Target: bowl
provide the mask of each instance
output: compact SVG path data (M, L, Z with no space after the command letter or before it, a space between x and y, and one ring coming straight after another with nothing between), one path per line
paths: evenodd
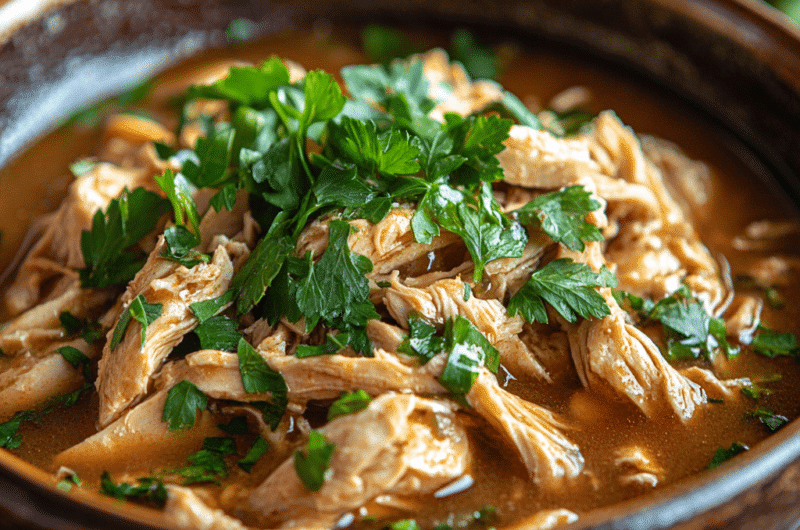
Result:
M757 1L737 0L419 0L374 1L138 0L87 0L70 2L53 0L35 3L12 2L0 8L0 100L0 168L9 164L13 157L84 105L115 93L194 53L226 44L226 29L233 20L248 18L260 34L267 34L321 20L345 23L353 21L433 27L469 26L481 34L507 37L526 44L542 46L613 68L685 104L711 125L756 175L778 188L797 206L800 200L800 32L778 12ZM588 513L569 529L793 529L800 523L800 420L795 421L730 464L632 500ZM160 528L165 524L156 512L86 492L63 493L54 488L49 475L5 451L0 451L0 526L40 528Z

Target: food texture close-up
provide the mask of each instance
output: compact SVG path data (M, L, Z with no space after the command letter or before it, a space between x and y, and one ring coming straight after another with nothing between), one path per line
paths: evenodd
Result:
M23 8L18 1L0 5L8 20L0 50L0 512L11 528L115 528L448 530L592 528L796 528L800 519L800 361L800 31L776 9L746 0L665 3L657 1L591 2L520 1L341 3L86 0Z

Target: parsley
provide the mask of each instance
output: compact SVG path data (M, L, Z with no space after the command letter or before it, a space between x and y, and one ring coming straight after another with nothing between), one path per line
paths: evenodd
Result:
M327 440L323 434L316 430L309 431L309 441L304 451L297 450L294 455L294 466L298 476L308 490L316 492L321 489L325 481L326 475L329 469L335 446Z
M91 344L104 336L104 332L102 327L98 321L85 318L80 318L67 311L62 311L59 315L59 320L67 336L80 334L87 344Z
M147 302L142 294L139 294L131 303L127 311L123 312L114 331L112 338L111 350L113 351L121 340L125 333L131 318L137 320L141 325L141 342L140 347L144 348L146 337L147 327L152 323L160 316L162 309L162 304L151 304Z
M230 290L215 298L201 301L190 304L190 308L192 312L201 324L215 315L224 307L234 300L234 292Z
M758 332L754 336L750 346L755 351L760 354L770 358L774 358L778 356L790 356L797 357L800 353L800 343L796 335L789 333L783 333L775 331L759 325Z
M228 424L223 424L217 425L222 431L232 435L238 435L247 434L248 432L247 420L245 416L239 416L232 418Z
M510 315L521 314L529 323L537 322L547 323L548 319L544 303L548 303L563 317L570 322L575 322L579 316L585 318L592 316L600 318L610 315L610 310L604 299L597 291L596 287L616 287L618 282L611 272L604 267L600 273L595 273L589 265L575 262L567 258L554 260L533 273L525 285L512 297L507 308Z
M516 212L518 218L522 224L534 226L541 229L555 241L563 244L573 250L583 252L585 248L585 241L603 241L603 235L596 226L586 221L586 215L600 208L601 204L591 197L591 193L584 190L583 186L572 186L559 191L553 192L538 196Z
M201 243L199 223L200 223L197 207L192 196L192 189L182 174L174 175L172 169L167 168L162 175L153 177L167 196L172 206L176 225L166 229L164 235L167 245L164 256L190 268L199 263L208 262L208 256L192 249ZM187 223L192 227L192 231L188 230Z
M477 377L480 369L483 365L493 372L497 372L500 361L499 353L485 337L481 332L477 330L469 320L459 315L453 320L448 321L445 326L444 338L450 352L444 370L438 379L444 386L457 394L467 394Z
M760 407L752 413L752 416L760 420L770 432L775 432L784 426L789 422L788 418L763 407Z
M364 409L371 403L371 397L363 390L359 389L350 393L342 392L339 399L332 403L328 411L327 420L330 421L341 416L354 413Z
M229 471L224 456L237 454L238 450L234 439L226 437L208 437L203 442L202 449L188 457L189 466L169 471L183 477L183 484L186 485L204 482L214 482L219 484L219 479L227 476Z
M253 443L247 454L238 462L238 466L246 472L250 472L257 461L269 451L269 443L260 436L258 436Z
M415 520L411 519L406 519L404 520L397 521L389 525L390 530L422 530L418 524Z
M708 469L712 469L718 466L724 462L749 449L749 447L738 442L733 442L728 450L722 447L718 448L708 466Z
M278 237L272 237L268 235L260 240L244 265L236 274L230 283L229 290L235 293L237 313L242 314L252 309L255 304L259 302L293 249L294 245L288 236Z
M190 87L188 94L192 98L222 99L230 101L234 106L242 105L259 109L266 108L269 104L269 95L274 92L280 87L289 84L289 71L287 66L274 56L257 67L232 67L226 77L210 85Z
M500 359L499 353L477 328L466 318L459 316L446 322L442 336L436 335L436 329L414 313L410 313L408 319L410 329L407 337L398 348L400 352L418 356L424 364L441 352L449 352L445 367L438 379L444 386L457 394L465 394L469 391L483 366L496 373L499 367Z
M166 502L168 495L166 488L160 479L152 477L144 477L138 479L139 485L133 485L126 483L116 484L111 478L107 471L101 475L101 493L121 500L132 499L139 499L148 501L158 506L163 506Z
M68 363L76 369L82 365L88 365L90 359L82 352L76 348L71 346L64 346L57 349L56 351L61 354Z
M9 450L18 448L21 444L22 436L17 432L22 422L35 420L38 416L34 410L17 411L10 420L0 424L0 448L10 449Z
M328 355L336 353L347 347L350 337L349 333L327 333L325 343L315 346L300 344L297 346L296 357L301 358L323 355Z
M56 488L64 492L70 492L75 485L79 487L83 484L77 473L73 472L69 472L65 477L56 484Z
M478 42L476 37L469 29L461 28L455 31L451 37L451 51L452 59L462 63L468 75L473 78L482 79L496 79L500 73L500 64L496 55L492 50Z
M81 235L81 247L86 267L78 272L83 287L103 288L129 282L143 265L145 260L128 249L138 242L146 235L154 230L160 218L169 209L169 202L158 195L143 188L137 188L130 192L124 192L120 198L111 200L105 212L98 210L93 217L91 231L83 231Z
M232 352L236 351L242 336L237 330L239 325L238 321L226 316L221 315L217 315L206 320L194 330L200 340L201 348L206 349L218 350Z
M242 380L246 393L262 393L269 392L272 396L272 402L265 402L260 404L265 420L274 430L284 415L287 403L288 388L281 374L271 369L260 355L245 339L241 338L237 346L237 353ZM259 403L250 403L256 407Z
M96 166L97 162L91 159L81 159L69 165L70 172L77 178L93 170Z
M167 396L162 415L162 421L167 423L169 431L178 431L193 427L195 423L198 410L202 411L207 409L207 396L189 381L184 380L178 383L169 390Z

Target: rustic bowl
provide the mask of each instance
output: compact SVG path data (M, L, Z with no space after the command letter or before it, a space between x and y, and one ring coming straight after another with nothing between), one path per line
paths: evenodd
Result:
M195 52L225 43L225 29L231 21L244 16L256 22L260 32L269 33L324 17L334 21L401 23L410 21L430 26L468 25L474 29L558 48L598 63L609 64L682 100L724 134L752 170L776 182L796 205L800 205L800 33L781 14L754 0L397 0L390 2L368 0L330 1L188 0L53 0L24 4L24 11L0 10L0 154L0 168L33 141L83 105L109 95ZM624 529L794 529L800 522L800 422L794 422L732 463L650 494L587 514L571 528ZM51 528L157 528L164 524L158 513L87 492L61 493L53 487L52 477L0 449L0 527Z

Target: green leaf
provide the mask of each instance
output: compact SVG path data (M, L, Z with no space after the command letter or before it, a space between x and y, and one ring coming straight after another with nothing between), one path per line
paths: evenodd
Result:
M109 343L110 352L114 352L119 344L122 340L126 332L132 318L132 316L129 310L123 310L120 315L113 332L112 337Z
M234 155L233 144L235 137L235 130L229 127L214 128L208 136L198 138L194 151L197 160L187 159L182 166L181 173L191 183L197 188L210 187L216 187L224 184L229 177L228 170Z
M451 37L451 55L453 60L461 62L469 76L474 79L496 79L500 73L500 64L496 55L492 50L478 42L476 37L469 29L461 28L454 31Z
M248 259L231 281L229 290L235 293L237 313L242 314L252 309L263 297L266 290L280 270L285 260L291 253L294 247L293 240L287 236L270 237L268 233L258 243Z
M737 442L733 442L728 450L722 447L718 448L707 468L712 469L718 466L724 462L749 449L749 447L743 444Z
M599 202L591 198L591 194L581 186L571 186L560 191L552 192L539 196L516 212L519 220L522 224L529 225L540 228L555 241L562 243L570 249L582 252L585 250L585 242L594 241L602 241L603 237L598 227L586 221L586 216L601 207Z
M758 418L766 427L771 432L776 432L789 422L788 418L763 407L760 407L752 413L753 417Z
M241 377L246 393L263 393L268 392L272 394L274 405L284 407L288 389L284 379L281 374L271 369L260 355L245 339L241 338L238 344L237 352ZM284 411L279 411L281 417Z
M303 344L297 345L296 358L302 358L323 355L335 354L348 346L350 338L348 333L341 332L337 334L329 333L326 336L326 342L320 345L314 346Z
M193 427L195 423L198 410L202 411L206 410L207 404L207 396L189 381L184 380L178 383L169 390L163 411L162 417L162 421L167 423L169 431L178 431Z
M467 160L453 171L453 181L459 183L476 184L482 181L490 183L502 179L503 175L496 155L505 149L504 141L508 138L512 122L501 118L496 115L482 116L471 116L464 118L454 114L446 115L448 133L453 139L452 155L457 155Z
M33 420L38 416L34 410L17 411L10 420L0 424L0 448L4 448L10 450L18 448L21 444L22 436L17 433L19 427L23 421L29 421Z
M162 304L151 304L147 302L142 294L139 294L131 303L128 310L131 316L141 324L141 349L145 346L147 327L155 321L161 314L162 308Z
M337 322L352 326L364 327L369 319L379 317L369 297L369 282L364 274L372 270L372 264L369 258L351 252L347 243L351 225L343 221L332 220L329 225L329 236L327 248L318 262L310 267L307 276L299 281L296 293L298 306L307 319L307 324L312 326L321 319L330 324Z
M328 125L329 135L326 148L332 150L336 157L352 162L368 174L401 175L412 175L419 171L420 167L416 159L419 153L419 148L411 144L408 133L393 128L380 133L374 122L357 120L343 115L340 125L332 122Z
M316 181L312 190L317 200L318 206L355 207L359 207L372 200L374 196L373 190L362 180L358 178L356 167L350 164L343 166L337 163L326 166L322 171Z
M76 178L81 176L91 171L96 167L97 163L95 160L89 159L82 159L70 164L69 168L71 172Z
M289 68L279 58L273 57L256 67L233 67L225 78L210 85L191 87L188 92L190 97L195 98L220 99L227 100L236 105L244 105L258 109L263 109L269 105L269 93L274 92L278 87L290 84Z
M437 334L436 328L428 323L416 312L409 312L407 319L409 326L409 333L402 343L398 346L397 351L402 353L419 356L423 364L426 363L436 355L446 350L447 346L444 337Z
M200 237L191 232L184 226L179 225L170 227L165 230L164 235L167 246L162 256L180 264L187 268L191 268L200 263L207 263L209 260L209 256L193 249L200 243Z
M297 149L297 144L290 138L285 138L272 145L257 162L251 165L252 180L257 184L256 189L267 202L285 210L293 210L299 207L301 199L301 193L305 186L301 178L300 154Z
M469 320L459 315L454 319L447 322L445 328L445 338L449 352L446 365L439 379L444 386L456 394L466 394L478 376L480 368L484 366L494 373L498 370L500 360L499 353L483 335Z
M64 492L70 492L74 486L81 486L82 482L77 473L73 472L69 472L65 477L56 484L56 488Z
M72 367L77 368L84 364L88 364L90 360L85 354L76 348L71 346L63 346L55 350L60 354L64 357L64 358Z
M250 472L257 461L269 451L269 443L260 436L258 436L253 443L247 454L238 462L238 466L246 472Z
M222 431L232 435L240 435L247 434L248 432L247 418L244 416L239 416L232 418L228 424L223 424L217 425Z
M145 256L139 256L128 249L154 230L160 218L169 208L169 202L158 195L143 188L137 188L131 192L124 192L120 198L111 200L105 212L97 210L92 221L92 229L81 233L81 248L86 267L78 272L83 287L103 288L113 286L130 281L145 262Z
M616 287L617 283L616 279L606 268L600 273L595 273L589 265L574 262L568 258L552 261L532 274L528 281L511 299L508 306L509 315L521 314L529 323L538 322L547 323L548 319L545 307L545 302L551 305L563 317L570 322L575 322L579 316L587 319L590 315L600 319L610 314L610 310L604 298L596 291L597 287Z
M232 302L234 298L234 292L230 290L215 298L201 301L190 304L190 308L192 312L201 324L210 318L214 316L228 304Z
M370 404L372 398L364 390L358 389L351 393L343 392L338 400L332 403L328 411L327 420L330 421L341 416L354 413L364 409Z
M243 338L241 333L238 332L239 322L229 317L222 315L217 315L206 320L194 330L200 340L201 347L204 349L219 350L229 352L233 352L237 351L239 341Z
M67 336L71 336L79 334L87 344L91 344L103 337L105 333L98 321L85 318L79 318L67 311L62 311L59 315L59 321Z
M144 477L138 479L139 485L132 485L128 483L124 483L116 484L111 478L108 472L104 471L101 477L101 493L121 500L134 499L145 500L162 507L166 502L168 495L167 491L161 479L152 477Z
M294 466L298 476L308 490L316 492L320 490L324 484L326 475L335 449L335 445L327 441L324 435L316 430L309 431L309 441L304 452L299 450L294 453Z
M774 358L778 356L792 356L797 357L800 353L800 343L796 335L789 333L783 333L758 325L758 332L754 336L750 346L755 351L760 354L770 358Z
M397 521L389 525L390 530L422 530L418 524L415 520L411 519L405 519L403 520Z
M300 131L306 131L309 126L314 123L330 120L338 115L344 107L346 97L342 94L340 86L329 73L319 70L311 70L306 76L304 82L304 107L300 122Z

